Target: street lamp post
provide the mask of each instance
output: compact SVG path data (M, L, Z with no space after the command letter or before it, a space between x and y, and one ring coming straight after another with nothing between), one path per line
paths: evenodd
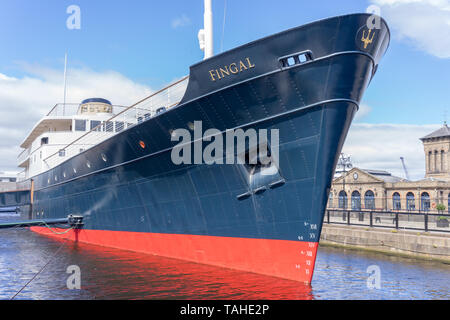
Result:
M340 170L335 171L338 172L342 172L343 174L343 186L344 196L345 194L343 205L344 209L348 208L347 207L347 196L345 188L345 181L347 169L351 169L353 166L352 167L350 156L345 157L344 153L341 153L337 166ZM343 221L347 220L346 219L346 215L344 210L343 215Z

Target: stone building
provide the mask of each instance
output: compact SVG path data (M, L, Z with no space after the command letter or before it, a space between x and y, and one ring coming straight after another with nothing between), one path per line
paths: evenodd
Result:
M394 176L386 171L354 168L334 179L329 196L328 209L336 208L358 210L392 210L422 212L437 212L436 204L443 204L450 213L450 159L449 155L450 147L450 128L445 124L441 128L422 138L424 149L426 166L424 179L413 181Z
M444 126L438 130L422 138L421 139L423 143L424 147L426 164L425 177L430 178L434 178L442 180L450 181L450 171L449 158L448 156L450 148L450 129L445 123Z

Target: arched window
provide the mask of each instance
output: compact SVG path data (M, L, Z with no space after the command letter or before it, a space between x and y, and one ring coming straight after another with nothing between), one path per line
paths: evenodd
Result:
M401 205L400 194L397 192L395 192L392 197L393 205L393 210L401 210Z
M408 211L412 211L415 210L415 198L413 193L412 192L408 192L406 198L407 202L406 206Z
M333 195L332 191L330 191L329 196L328 202L328 206L329 208L333 208Z
M364 197L365 203L365 209L369 209L374 210L375 208L375 199L373 191L369 190L365 193Z
M351 209L354 210L361 210L361 197L359 192L357 191L353 191L351 197Z
M444 150L441 150L441 172L444 172Z
M426 212L429 211L430 207L430 197L428 193L427 192L423 192L421 195L421 210Z
M449 192L448 199L448 204L447 209L448 207L448 211L450 214L450 194Z
M339 197L339 208L344 209L348 208L347 207L347 196L346 192L342 190L341 192L340 190Z

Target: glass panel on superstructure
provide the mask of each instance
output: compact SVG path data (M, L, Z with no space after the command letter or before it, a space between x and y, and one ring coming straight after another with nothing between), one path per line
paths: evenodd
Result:
M75 131L86 131L86 120L82 120L76 119L75 122Z

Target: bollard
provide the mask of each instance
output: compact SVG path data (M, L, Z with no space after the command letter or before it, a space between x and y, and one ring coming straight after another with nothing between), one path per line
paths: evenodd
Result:
M395 217L395 228L398 229L399 227L399 216L398 212L396 212Z

